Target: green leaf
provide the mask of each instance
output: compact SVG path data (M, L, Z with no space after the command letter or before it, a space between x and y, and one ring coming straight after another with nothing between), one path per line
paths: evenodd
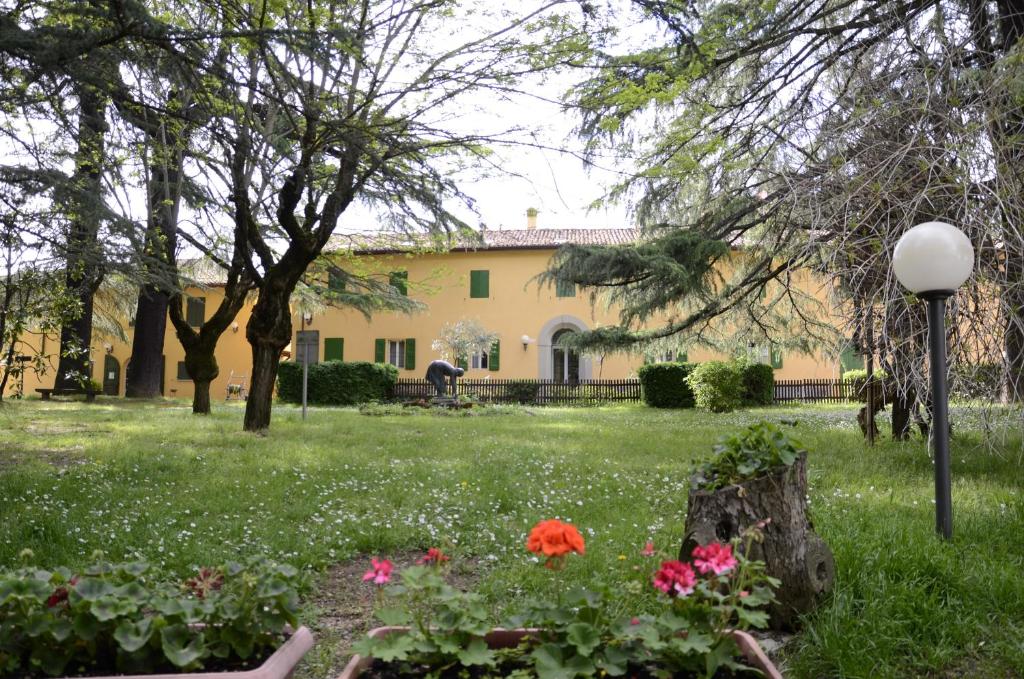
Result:
M94 639L99 629L99 624L95 617L90 613L85 610L75 615L72 625L75 634L82 639L86 641L90 641Z
M375 639L372 650L372 656L384 662L389 662L407 659L415 644L413 639L408 634L391 634L386 637Z
M376 616L384 625L391 626L401 626L408 625L411 620L411 616L407 610L400 608L383 608L376 611Z
M628 667L629 655L618 648L614 647L606 647L595 659L595 663L596 667L602 670L609 676L621 676L627 673Z
M495 657L495 653L489 649L485 641L481 638L475 638L463 649L458 652L458 658L461 663L466 666L484 665L493 667L496 662Z
M76 593L83 599L87 601L95 601L114 592L114 586L107 582L96 578L81 578L74 587L72 591Z
M177 667L184 669L197 665L199 660L206 655L203 633L196 631L192 631L185 625L172 625L161 629L161 636L162 648L166 658Z
M113 636L123 650L128 653L133 653L143 647L149 640L153 633L152 618L143 618L140 622L134 623L128 620L122 621L115 630Z
M72 658L73 650L69 647L60 647L56 648L41 645L33 648L31 656L32 663L38 666L47 674L51 676L61 676L65 674L65 668Z
M531 654L539 679L572 679L579 675L589 676L593 674L595 670L593 663L588 659L578 655L565 660L561 647L555 644L543 644L535 649Z
M233 625L223 628L221 635L222 639L230 645L238 656L244 659L248 658L252 653L254 649L255 641L252 633L246 629L239 629Z
M567 641L574 646L579 654L583 656L589 656L600 643L600 636L598 630L594 626L587 623L573 623L567 627Z
M741 607L737 607L736 612L740 623L745 623L740 627L748 627L763 628L767 627L769 618L767 612L759 610L748 609Z
M668 645L675 651L683 655L694 654L704 654L710 652L712 648L712 637L706 634L691 631L684 637L675 637L668 641Z

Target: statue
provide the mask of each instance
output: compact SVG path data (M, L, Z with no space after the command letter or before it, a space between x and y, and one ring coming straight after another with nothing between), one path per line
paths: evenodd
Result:
M425 379L435 386L438 398L446 396L447 390L445 382L446 377L450 379L451 395L453 397L457 396L456 380L465 374L465 370L456 367L444 360L434 360L428 366Z

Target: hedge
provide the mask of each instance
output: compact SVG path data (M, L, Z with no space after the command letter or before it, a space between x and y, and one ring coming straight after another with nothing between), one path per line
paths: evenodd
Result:
M742 398L744 405L757 406L768 406L774 403L774 370L770 365L761 363L742 363L739 365L743 387L743 394Z
M689 363L669 362L642 365L638 371L638 376L641 384L644 403L649 406L661 408L692 408L695 404L694 393L686 379L694 369L694 365Z
M867 380L867 371L863 369L854 369L842 373L842 379L853 383L853 400L865 403L867 402L866 384ZM889 375L883 370L874 370L874 374L876 394L884 393L885 385Z
M714 412L731 412L742 405L744 389L742 376L739 366L734 362L710 361L696 365L687 380L694 393L696 406Z
M351 405L390 398L398 378L398 370L393 365L381 363L328 361L309 365L307 391L308 403L319 405ZM295 362L284 362L278 366L278 398L284 402L301 403L302 375L302 365Z

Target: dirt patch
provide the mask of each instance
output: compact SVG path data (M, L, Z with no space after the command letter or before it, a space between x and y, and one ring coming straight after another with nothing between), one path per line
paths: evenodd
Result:
M362 577L369 567L370 556L363 556L331 567L321 580L310 601L317 610L317 620L311 627L321 646L319 656L307 659L312 667L306 667L296 674L297 679L307 676L328 677L338 676L351 655L350 646L375 625L373 610L375 587L363 582ZM479 564L473 560L459 559L448 574L447 581L454 587L464 590L471 589L479 579ZM389 557L397 571L412 565L423 555L422 551L407 551Z
M76 445L63 448L29 448L6 446L0 445L0 470L13 468L30 461L38 461L52 466L57 469L59 473L63 473L73 466L86 464L90 461L84 456L84 446Z

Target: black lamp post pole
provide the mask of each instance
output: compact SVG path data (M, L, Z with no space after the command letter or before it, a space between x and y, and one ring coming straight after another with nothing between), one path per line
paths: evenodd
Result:
M953 291L939 290L919 294L928 303L929 343L933 414L932 423L934 450L936 517L936 531L946 540L952 539L951 465L950 460L949 439L946 342L945 321L945 300L952 295Z

